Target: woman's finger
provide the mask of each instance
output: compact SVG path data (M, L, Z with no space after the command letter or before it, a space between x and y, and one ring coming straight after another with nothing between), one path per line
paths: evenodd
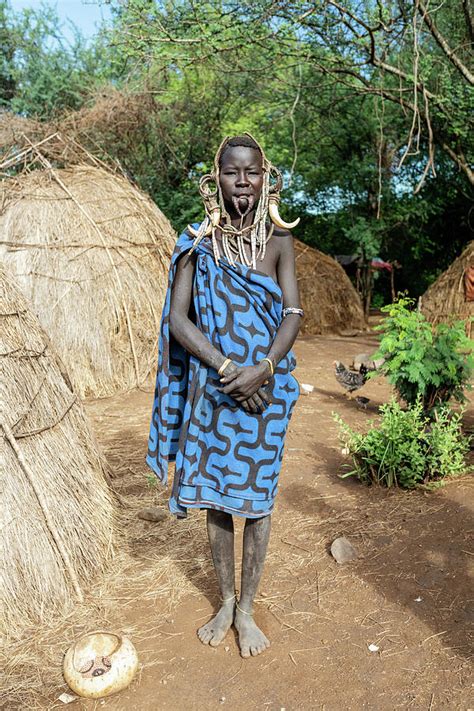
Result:
M260 413L260 406L258 403L259 398L257 399L254 393L248 400L248 401L251 405L253 409L252 411L256 413Z
M265 408L265 404L258 394L258 392L255 392L253 396L253 400L257 407L259 411L263 411Z
M232 392L238 389L238 385L234 380L226 385L216 388L221 392L222 392L226 394L232 394Z
M237 369L228 373L227 374L224 370L224 374L220 377L220 382L222 383L226 383L230 382L236 378L239 372Z
M261 387L260 387L257 392L260 397L264 402L267 407L269 405L271 401L269 396L267 392Z

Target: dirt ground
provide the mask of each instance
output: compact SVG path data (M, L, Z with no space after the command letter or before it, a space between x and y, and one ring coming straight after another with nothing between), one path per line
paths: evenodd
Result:
M102 701L76 701L70 708L118 711L245 710L280 711L313 710L474 709L471 657L474 609L472 588L474 479L465 476L434 492L387 491L338 478L345 461L332 413L337 411L349 424L363 429L390 395L390 388L381 378L368 382L361 393L371 399L366 411L345 399L333 375L333 359L349 364L356 353L374 351L375 339L369 335L352 338L332 337L305 337L295 343L298 381L314 385L314 392L298 400L287 437L268 558L256 609L256 618L273 646L258 658L241 659L233 629L217 650L200 644L195 629L210 617L218 602L218 593L207 547L204 512L196 511L185 521L145 522L136 518L137 509L146 505L167 505L163 488L147 484L148 469L144 463L154 384L123 396L88 403L87 409L115 473L114 485L128 507L130 526L123 531L138 571L143 571L143 582L134 586L131 579L117 582L124 588L106 622L116 630L128 633L136 644L142 668L128 690ZM328 553L331 542L340 535L348 536L359 552L359 560L339 566ZM164 588L148 575L152 566L163 571ZM465 419L472 430L472 408ZM375 653L368 650L372 643L379 648ZM239 543L242 524L236 524ZM47 708L58 707L52 698Z

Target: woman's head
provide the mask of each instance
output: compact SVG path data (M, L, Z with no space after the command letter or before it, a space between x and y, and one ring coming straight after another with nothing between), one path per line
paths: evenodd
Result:
M261 196L264 179L264 159L262 151L255 140L249 136L236 136L229 139L224 143L216 157L217 168L219 184L226 209L230 215L244 217L254 210Z

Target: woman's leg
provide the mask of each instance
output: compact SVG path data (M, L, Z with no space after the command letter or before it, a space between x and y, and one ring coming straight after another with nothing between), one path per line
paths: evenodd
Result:
M253 604L263 570L271 527L271 515L257 519L247 519L244 531L241 591L240 598L235 615L235 626L239 635L239 643L243 657L254 656L264 651L271 644L256 624L253 618Z
M198 630L198 637L203 643L217 646L224 638L232 624L235 610L235 574L234 551L234 529L232 516L228 513L207 509L207 528L209 541L220 590L222 603L218 613L213 619Z

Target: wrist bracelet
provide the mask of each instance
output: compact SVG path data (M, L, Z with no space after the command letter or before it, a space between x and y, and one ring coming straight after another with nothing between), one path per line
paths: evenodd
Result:
M292 314L293 313L298 315L302 317L304 317L304 313L303 309L295 307L284 307L282 311L282 318L286 317L288 314Z
M224 371L227 367L232 361L230 358L226 358L218 370L218 374L221 375L222 375Z
M274 367L272 362L270 358L266 357L263 357L260 362L262 361L266 361L269 363L271 371L271 375L273 376L274 372Z

